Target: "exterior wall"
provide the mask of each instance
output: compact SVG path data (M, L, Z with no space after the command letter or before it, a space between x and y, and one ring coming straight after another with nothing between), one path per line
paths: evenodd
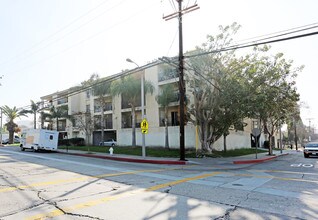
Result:
M159 72L161 69L160 65L156 65L145 69L144 72L145 80L149 81L153 84L155 89L152 95L149 93L145 95L145 115L149 124L149 132L145 136L146 146L153 147L164 146L165 136L165 129L162 125L160 128L160 107L157 102L156 99L161 85L178 82L178 78L173 78L165 80L159 82L158 77ZM130 112L130 109L121 109L121 96L111 97L112 103L112 110L104 113L111 113L113 128L105 130L105 132L116 132L116 137L118 145L123 146L130 146L132 141L132 128L122 128L122 112ZM88 98L85 90L84 92L71 96L68 99L69 114L87 111L86 106L90 104L90 111L92 115L100 115L100 113L94 113L94 101L97 97L91 95ZM252 122L250 119L246 119L247 125L244 131L231 131L231 134L227 138L227 149L233 149L251 146L250 133L252 130ZM200 148L200 145L196 135L196 128L189 122L185 127L185 148ZM172 148L179 148L179 126L169 126L169 146ZM68 133L68 138L77 137L82 137L86 139L85 133L77 128L72 126L71 122L67 120L66 130ZM60 106L57 102L57 97L66 93L69 90L58 92L41 98L45 100L49 99L53 100L52 104L56 107ZM142 136L140 128L136 128L136 141L137 145L141 146ZM221 137L214 145L214 149L219 150L223 150L223 138ZM136 107L136 122L141 122L141 107ZM171 104L170 110L176 111L178 108L178 102ZM193 102L192 96L188 89L186 94L189 102ZM93 143L93 133L89 142ZM264 136L261 137L261 144L264 140ZM101 131L99 130L94 130L95 134ZM140 74L140 72L134 74Z
M145 145L148 147L164 147L165 137L165 127L153 127L149 122L149 127L148 134L145 134ZM130 146L132 141L132 133L131 129L122 129L117 132L118 141L118 145L123 146ZM173 127L168 127L169 143L170 148L179 148L180 139L179 138L179 129L178 125ZM195 148L195 130L193 125L186 125L185 128L185 148ZM136 129L136 143L138 146L142 146L142 135L140 127L139 129Z

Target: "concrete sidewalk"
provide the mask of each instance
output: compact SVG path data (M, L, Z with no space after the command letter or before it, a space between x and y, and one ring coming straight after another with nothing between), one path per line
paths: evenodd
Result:
M68 151L64 150L58 150L58 153L60 153L77 156L81 156L95 158L111 160L139 163L162 164L178 165L195 164L216 164L214 163L220 164L224 163L229 164L246 164L261 163L270 160L274 159L281 156L288 155L291 150L283 150L283 154L279 151L273 151L273 155L269 156L267 152L263 153L257 153L257 159L255 154L246 155L237 157L217 158L208 157L200 158L186 158L186 161L181 161L177 158L148 157L136 156L130 155L114 154L112 155L104 153L97 153L93 152L89 153L83 151L69 150Z

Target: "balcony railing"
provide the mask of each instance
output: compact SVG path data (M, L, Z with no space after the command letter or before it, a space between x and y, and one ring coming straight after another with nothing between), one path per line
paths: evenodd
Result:
M113 123L111 122L106 122L105 125L104 129L113 129ZM97 130L101 129L101 127L100 123L96 123L94 126L95 130Z
M159 70L158 79L159 82L171 79L178 78L179 76L177 69L162 69L160 72Z

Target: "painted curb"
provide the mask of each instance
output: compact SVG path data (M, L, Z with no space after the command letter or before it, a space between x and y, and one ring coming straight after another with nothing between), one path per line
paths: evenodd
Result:
M58 153L66 154L71 155L77 156L81 156L93 158L105 159L119 161L125 162L144 163L159 164L178 165L186 165L187 163L187 161L168 160L159 160L145 159L131 158L121 157L117 157L102 155L85 154L77 153L73 153L61 152L59 151Z
M289 154L290 153L287 153L283 154L274 156L270 156L265 158L259 159L245 160L241 160L233 161L233 164L247 164L260 163L270 160L274 159L281 156L285 156Z

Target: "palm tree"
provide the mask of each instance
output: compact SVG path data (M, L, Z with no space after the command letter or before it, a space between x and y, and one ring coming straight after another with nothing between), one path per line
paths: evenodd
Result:
M13 143L14 132L18 129L18 125L15 123L14 122L15 119L20 117L21 116L27 116L26 113L23 112L23 110L20 110L15 107L11 108L6 105L2 107L2 110L4 114L5 116L6 114L8 122L4 125L6 126L8 131L9 131L9 143Z
M168 108L170 103L174 101L176 101L176 94L174 90L172 85L166 84L161 87L161 92L160 94L156 96L156 100L159 105L164 108L164 116L165 134L165 148L168 149L169 149L169 145L168 128Z
M128 102L128 104L131 108L132 128L132 146L135 147L136 145L136 116L135 109L136 107L139 103L141 95L141 80L137 78L135 78L131 76L127 76L121 79L122 80L113 81L111 85L111 92L112 96L121 95L124 100ZM154 90L154 87L151 82L145 80L144 85L144 91L146 95L149 91L152 94Z
M99 78L97 74L97 78L95 83L94 83L92 88L95 96L98 96L98 100L100 104L101 112L101 142L103 145L104 141L104 135L105 123L104 110L105 110L107 105L109 102L110 89L111 85L109 81L104 81L100 79Z
M31 101L31 109L29 110L24 110L20 111L23 112L25 114L33 114L34 118L33 117L34 123L34 129L36 129L36 121L37 113L41 111L42 109L40 107L41 102L39 102L35 103L32 99Z
M68 106L66 105L62 106L60 106L55 108L53 105L50 109L50 114L46 116L51 119L56 119L56 130L58 130L59 120L61 118L66 118L71 120L73 118L69 115L68 114Z

